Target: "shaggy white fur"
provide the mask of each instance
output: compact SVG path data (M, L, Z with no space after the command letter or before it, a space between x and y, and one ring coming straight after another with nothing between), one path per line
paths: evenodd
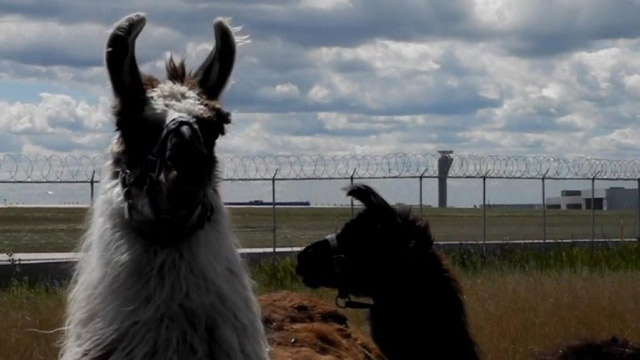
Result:
M90 228L83 240L82 257L77 268L69 298L67 327L61 360L92 359L267 359L268 347L260 320L258 308L245 267L236 249L236 241L229 227L226 212L217 193L211 190L209 195L215 208L213 218L204 228L174 247L161 248L153 245L134 234L123 215L123 194L117 180L104 180L99 198L92 210Z
M194 117L203 116L207 115L209 111L203 104L198 94L184 85L168 82L159 85L150 91L148 95L151 100L152 108L157 111L172 111Z

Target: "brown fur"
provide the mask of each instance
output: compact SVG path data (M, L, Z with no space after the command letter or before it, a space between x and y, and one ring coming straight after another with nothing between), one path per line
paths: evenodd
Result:
M173 56L170 56L165 65L166 76L167 80L173 83L184 85L194 90L200 90L199 86L193 73L186 70L186 64L183 58L178 61L174 60ZM143 82L144 88L148 91L158 86L161 83L158 79L150 75L143 74ZM202 98L205 99L204 95Z
M581 359L606 360L640 360L640 344L634 344L625 339L619 339L615 336L610 339L599 342L591 341L584 341L580 343L576 343L557 350L552 353L541 356L540 360L577 360Z
M166 64L167 79L173 83L184 84L186 85L190 83L194 84L195 82L191 76L187 77L186 67L183 59L177 63L174 61L173 57L170 57Z
M293 359L312 360L336 360L340 359L353 360L381 360L385 358L372 342L349 328L346 317L332 305L306 294L302 294L284 291L276 293L262 295L259 299L262 315L262 319L271 349L271 358L277 360Z

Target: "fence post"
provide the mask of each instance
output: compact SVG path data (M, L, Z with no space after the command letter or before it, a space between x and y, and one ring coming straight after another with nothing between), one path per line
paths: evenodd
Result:
M92 175L90 181L90 205L93 206L94 200L94 186L95 170L93 170Z
M273 255L275 259L276 253L276 249L277 245L276 240L277 235L276 228L277 223L276 212L276 197L275 184L277 173L278 175L279 168L277 168L274 173L271 180L272 182L272 218L273 222L272 226L273 236Z
M595 180L599 172L597 172L591 179L591 188L592 192L591 199L591 242L595 241Z
M351 214L352 220L354 217L354 202L353 197L350 197L350 202ZM356 169L355 167L350 177L350 186L353 187L354 181L354 177L357 171L357 167Z
M483 182L483 250L486 242L487 223L486 212L487 205L486 202L486 179L489 172L488 170L483 176L482 178Z
M638 197L637 210L637 226L636 239L640 241L640 178L638 178L637 181L637 193Z
M543 243L546 243L546 192L545 183L546 177L549 171L549 169L547 169L542 178L542 206L543 226Z
M425 168L425 169L421 174L419 178L419 197L420 195L419 204L420 208L419 210L420 218L424 217L423 216L423 178L425 173L427 172L428 168Z

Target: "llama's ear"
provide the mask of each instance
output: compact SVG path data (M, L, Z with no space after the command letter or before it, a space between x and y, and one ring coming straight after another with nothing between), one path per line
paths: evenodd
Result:
M213 100L218 100L231 74L234 64L236 48L235 40L231 28L221 19L216 19L213 24L215 36L215 46L204 61L198 68L194 74L199 86L207 98Z
M109 37L106 48L106 63L111 83L115 97L120 101L120 108L126 109L130 111L132 107L141 111L146 103L146 95L141 76L135 56L135 42L138 36L144 27L146 22L144 13L135 13L124 18L115 25Z
M367 209L384 212L395 212L391 205L374 190L370 187L366 185L362 184L358 184L347 188L347 195L352 197L358 200L365 205Z

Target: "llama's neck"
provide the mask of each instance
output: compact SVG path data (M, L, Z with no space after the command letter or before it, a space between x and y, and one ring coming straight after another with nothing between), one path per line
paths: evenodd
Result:
M84 239L83 255L75 275L68 311L68 327L62 359L90 359L107 358L130 359L171 358L226 359L266 359L266 345L255 299L243 264L236 250L234 237L230 231L225 211L219 199L214 199L214 218L203 229L174 248L155 247L139 238L130 230L122 213L122 195L116 182L106 185L93 211L90 229Z
M401 272L393 275L394 281L381 288L373 298L374 304L370 311L371 332L374 340L390 360L415 358L444 359L478 359L475 345L468 331L464 305L456 281L434 251L430 251L406 263Z

